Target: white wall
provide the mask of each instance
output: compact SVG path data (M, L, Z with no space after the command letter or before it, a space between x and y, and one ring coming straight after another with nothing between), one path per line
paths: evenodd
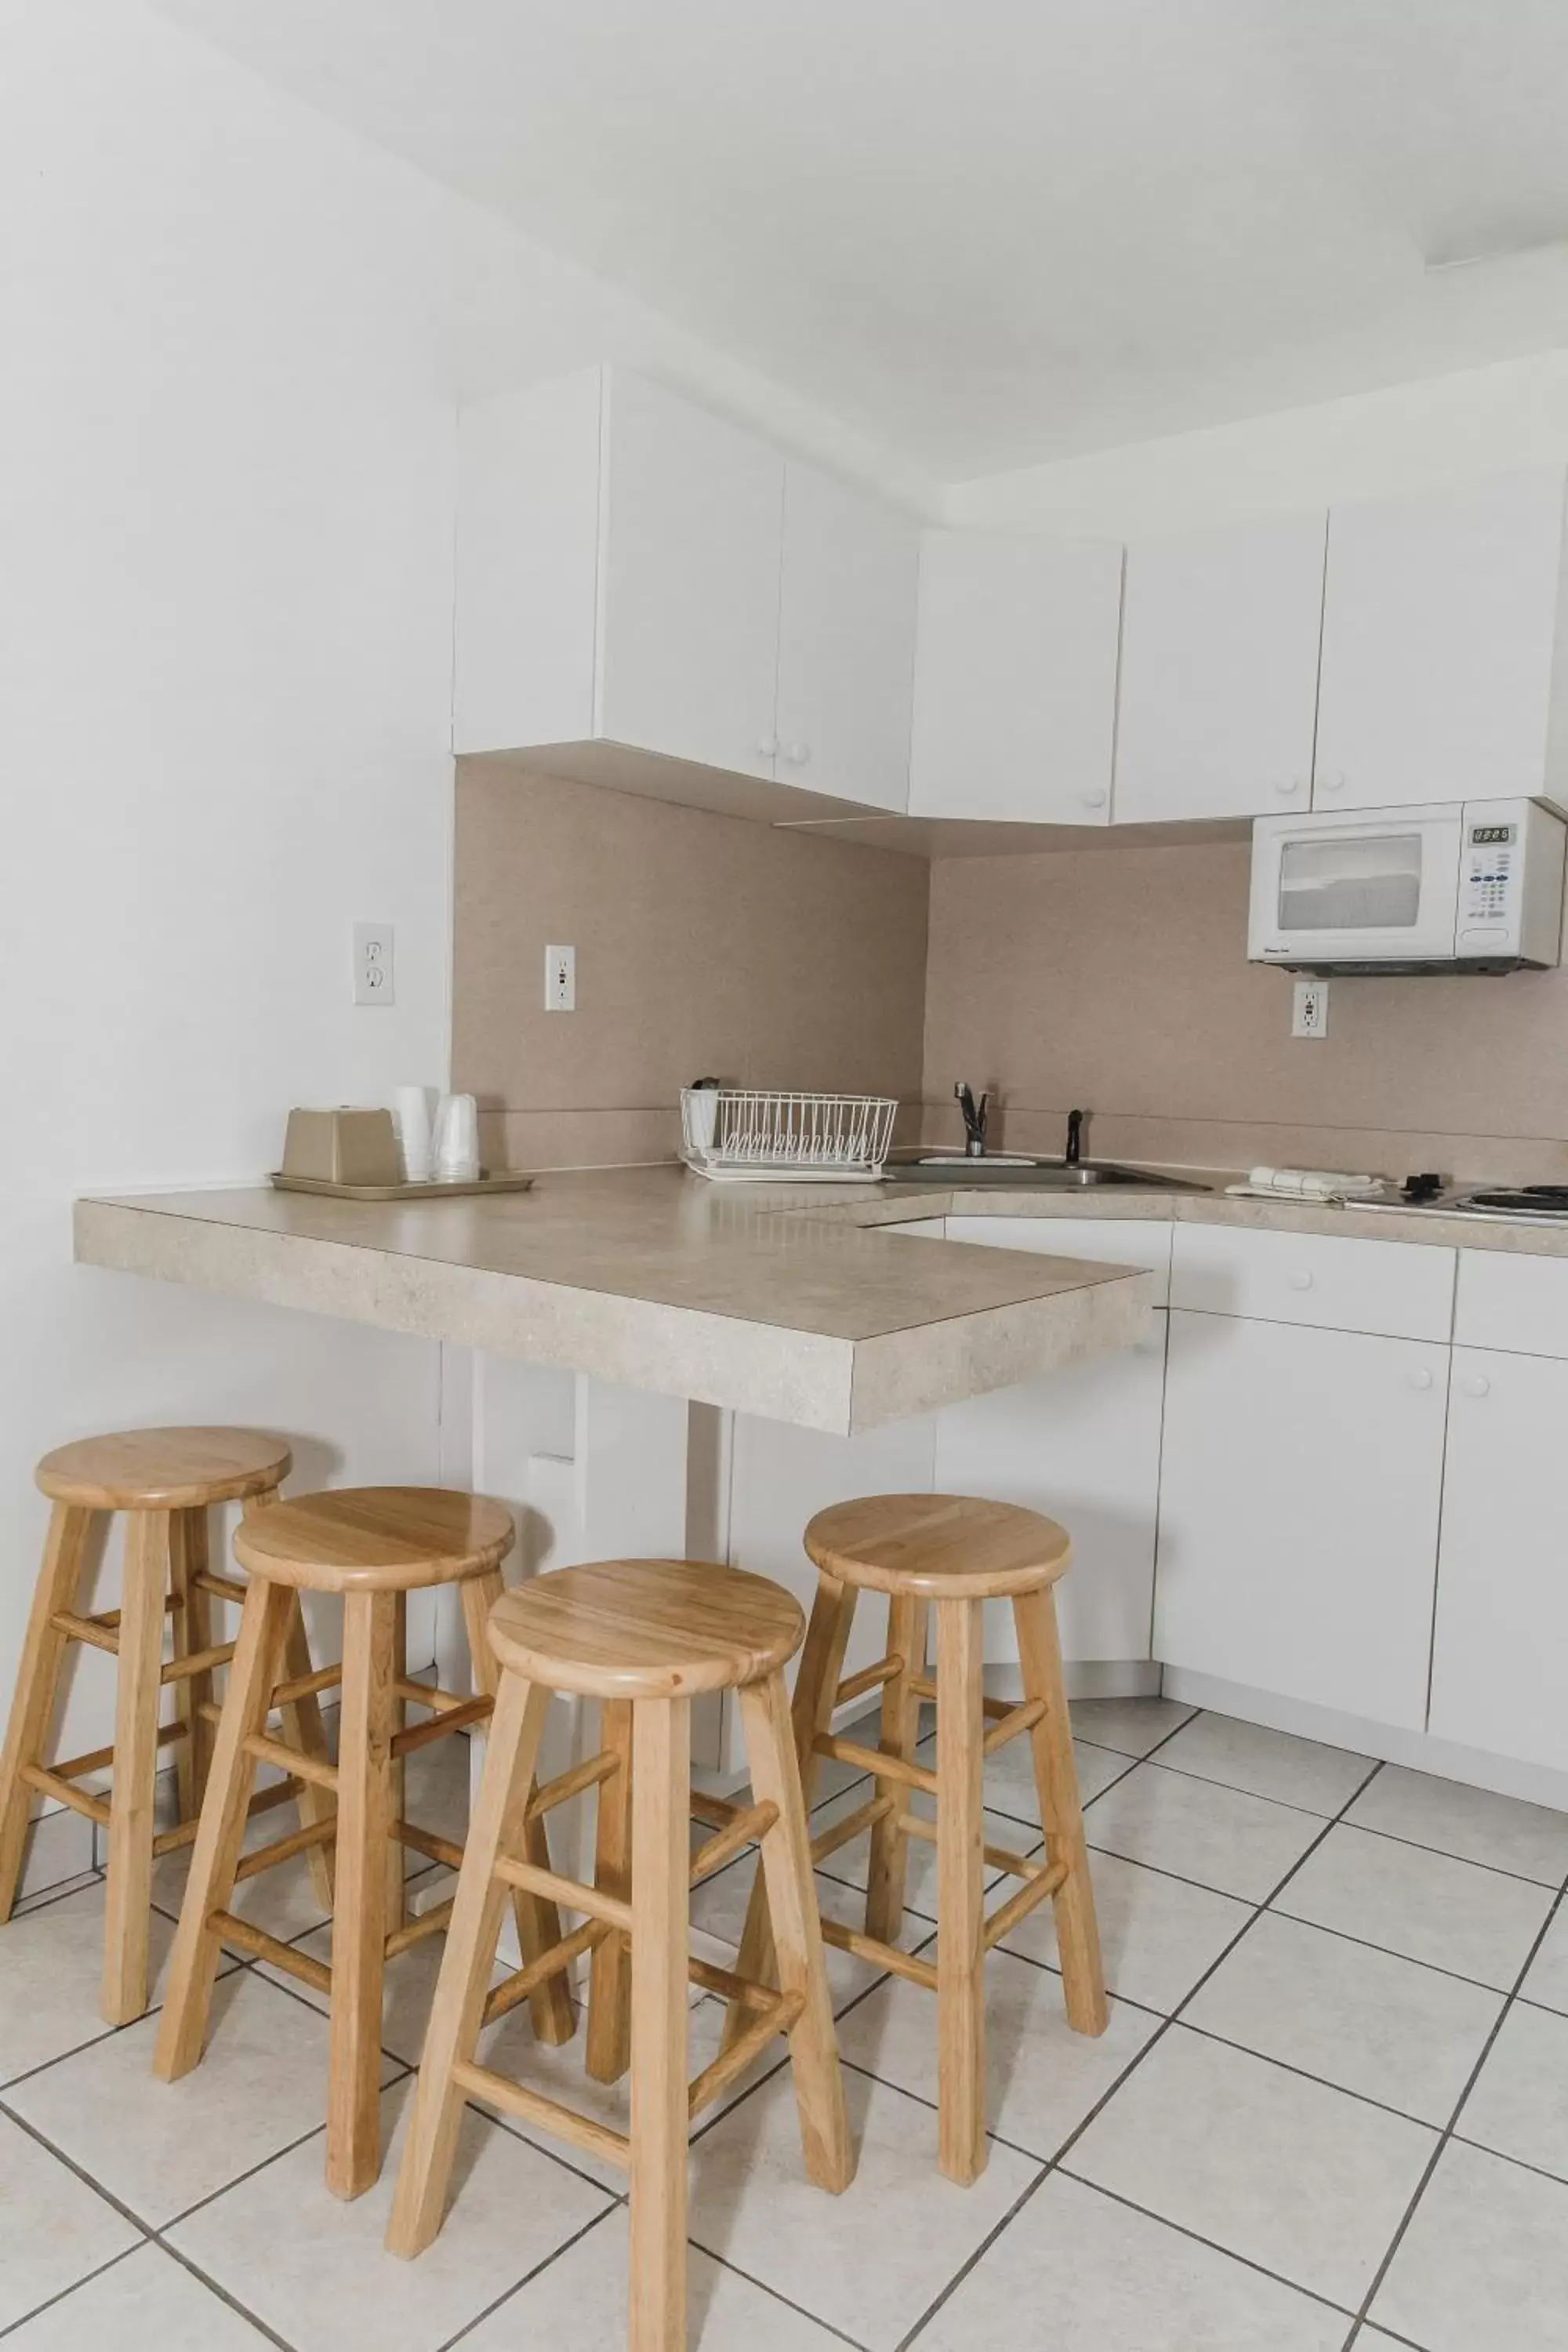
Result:
M30 1475L45 1448L93 1428L168 1420L246 1421L297 1433L306 1475L422 1480L438 1475L439 1351L421 1344L71 1266L68 1215L75 1192L252 1179L273 1163L290 1102L381 1099L397 1080L442 1077L447 1045L451 470L456 395L611 356L655 366L848 467L875 462L850 436L250 76L132 0L0 0L0 789L5 805L0 1007L0 1686L8 1690L46 1516ZM362 916L397 925L396 1007L356 1012L348 1000L349 924ZM69 1736L92 1745L106 1717L107 1662L84 1659Z
M1118 539L1432 488L1500 471L1560 463L1568 458L1568 352L1558 352L954 485L944 498L945 519L952 524L1010 530L1037 528Z

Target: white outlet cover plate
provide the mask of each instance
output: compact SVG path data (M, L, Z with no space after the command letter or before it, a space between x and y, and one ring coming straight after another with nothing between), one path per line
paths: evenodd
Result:
M573 945L546 945L545 956L544 1009L549 1012L573 1012L575 1008L575 950Z
M1329 982L1321 979L1300 979L1295 982L1293 992L1292 1036L1318 1040L1326 1035L1329 1013Z
M357 1005L390 1006L395 1001L394 928L390 923L356 921L353 927L353 1003Z

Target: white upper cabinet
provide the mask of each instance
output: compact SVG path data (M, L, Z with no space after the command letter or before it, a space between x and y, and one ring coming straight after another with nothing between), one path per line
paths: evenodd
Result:
M785 465L782 583L777 658L777 772L782 782L900 812L907 806L920 530L914 520L810 467L790 461Z
M459 433L455 748L460 752L539 752L562 774L761 814L830 813L836 802L901 811L906 799L920 530L912 520L657 384L617 369L595 369L465 409Z
M1556 793L1562 783L1563 746L1551 740L1554 687L1560 672L1565 478L1557 470L1495 478L1447 493L1333 509L1330 527L1313 805L1334 809Z
M1327 519L1321 513L1131 544L1126 556L1113 814L1117 823L1141 823L1285 812L1310 806Z
M784 475L783 457L747 434L640 377L607 371L600 541L599 625L595 735L743 774L773 776Z
M911 814L1097 825L1110 821L1121 566L1120 547L1038 537L927 530L921 545L910 802Z

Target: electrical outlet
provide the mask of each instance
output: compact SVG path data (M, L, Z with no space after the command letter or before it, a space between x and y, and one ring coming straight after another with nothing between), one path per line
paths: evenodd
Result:
M357 1005L391 1005L395 1001L394 927L386 923L357 922L353 927L353 1003Z
M548 945L545 950L545 975L544 1009L548 1012L574 1012L575 1008L575 950L573 945Z
M1295 982L1293 994L1292 1036L1302 1038L1319 1039L1326 1035L1329 1015L1329 982L1322 979L1301 979Z

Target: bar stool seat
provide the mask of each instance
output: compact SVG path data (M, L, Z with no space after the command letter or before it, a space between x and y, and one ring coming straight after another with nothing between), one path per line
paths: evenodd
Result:
M290 1468L289 1447L272 1433L229 1427L183 1426L113 1432L74 1441L44 1456L34 1475L54 1506L0 1760L0 1922L9 1917L18 1888L32 1800L41 1794L85 1815L108 1835L101 2015L117 2026L142 2015L148 2000L148 1925L155 1859L194 1841L212 1751L215 1675L231 1659L234 1644L213 1638L213 1604L244 1601L244 1585L210 1569L208 1512L212 1506L239 1501L247 1512L266 1507ZM68 1645L84 1644L111 1655L117 1667L113 1743L71 1759L48 1760ZM89 1612L84 1596L98 1559L98 1531L112 1512L125 1515L124 1562L119 1607ZM160 1832L154 1822L159 1753L175 1745L180 1819ZM302 1752L325 1757L316 1698L307 1692L289 1706L288 1720ZM309 1666L303 1625L296 1610L285 1633L285 1666L293 1675ZM311 1814L315 1795L303 1781L262 1793L252 1810L300 1796L302 1818ZM311 1864L331 1897L325 1856L315 1851ZM160 1722L164 1689L174 1695L174 1719ZM89 1784L106 1770L111 1777L107 1797ZM163 1658L167 1623L173 1655Z
M801 1644L805 1616L793 1596L762 1577L680 1561L660 1560L589 1564L535 1579L503 1596L490 1615L489 1637L504 1668L554 1689L608 1700L689 1696L749 1684L785 1663Z
M819 1512L805 1528L805 1548L818 1570L818 1587L794 1700L794 1729L807 1805L820 1758L831 1758L873 1776L876 1793L814 1841L817 1862L869 1828L871 1845L864 1931L825 1919L824 1939L937 1993L939 2165L952 2180L973 2183L986 2162L984 1956L1045 1899L1053 1901L1068 2024L1088 2035L1104 2032L1108 2015L1052 1591L1071 1562L1071 1538L1058 1522L1019 1507L981 1498L927 1494L859 1497ZM1030 1739L1046 1857L1043 1862L984 1843L984 1759L1023 1735ZM938 1936L934 1960L899 1949L910 1837L936 1844ZM983 1604L1004 1598L1012 1603L1025 1692L1019 1702L986 1696L983 1685ZM847 1679L839 1678L859 1591L889 1596L886 1654ZM737 1969L744 1978L772 1971L768 1890L754 1885ZM881 1687L880 1742L875 1749L831 1730L838 1707ZM936 1769L916 1761L921 1701L936 1702ZM1018 1891L987 1915L984 1899L988 1870L1019 1880ZM732 2003L725 2030L726 2049L746 2032L744 2013ZM937 1674L926 1673L928 1610L937 1623ZM935 1800L936 1820L910 1810L913 1790Z
M630 2169L630 2342L633 2352L682 2352L686 2344L687 2145L689 2123L784 2032L788 2037L807 2176L821 2188L841 2191L853 2171L802 1798L782 1670L805 1631L794 1597L755 1575L696 1562L621 1559L545 1573L505 1594L489 1617L501 1686L425 2049L386 2241L393 2252L411 2258L429 2246L442 2224L464 2105L470 2097ZM477 2062L479 2032L540 1980L592 1953L588 2072L608 2081L631 2069L630 2137ZM597 1854L593 1885L544 1874L520 1850L541 1730L553 1689L600 1699L602 1750L563 1780L598 1790ZM780 1990L776 1992L693 1957L689 1950L689 1891L757 1841L774 1920ZM753 1795L745 1806L694 1796L689 1785L690 1697L729 1686L737 1689ZM507 1888L524 1888L581 1914L584 1922L540 1959L492 1989L490 1976L502 1902ZM728 2053L687 2083L689 1981L731 1999L746 2021ZM694 1854L689 1836L692 1811L717 1827Z
M37 1485L52 1500L84 1509L165 1511L201 1507L273 1492L292 1465L289 1447L270 1433L238 1428L191 1426L134 1430L97 1435L69 1443L45 1455L36 1467Z
M262 1958L330 1997L330 2037L325 2166L328 2189L348 2200L373 2185L380 2168L380 2078L384 1965L417 1942L447 1927L451 1901L405 1921L404 1849L457 1867L464 1850L405 1818L404 1759L429 1741L489 1720L500 1671L483 1633L487 1614L502 1591L499 1565L515 1540L510 1511L489 1498L437 1489L385 1486L313 1494L258 1511L239 1528L235 1549L250 1579L173 1955L153 2065L161 2080L175 2081L202 2059L219 1954L226 1945ZM306 1676L312 1690L342 1687L337 1764L304 1756L267 1731L279 1641L304 1590L343 1599L343 1661ZM331 1968L238 1917L229 1907L236 1882L316 1845L331 1845L336 1864ZM454 1583L460 1589L478 1696L470 1698L409 1679L405 1656L406 1594ZM259 1762L304 1777L327 1801L320 1819L273 1846L240 1854L251 1783ZM525 1956L536 1956L560 1940L559 1917L552 1902L520 1890L514 1906ZM564 1979L540 1982L533 2002L535 2031L551 2042L570 2039L575 2022ZM526 1830L527 1852L548 1878L549 1850L541 1810ZM410 1704L429 1709L429 1721L409 1727L404 1719Z

